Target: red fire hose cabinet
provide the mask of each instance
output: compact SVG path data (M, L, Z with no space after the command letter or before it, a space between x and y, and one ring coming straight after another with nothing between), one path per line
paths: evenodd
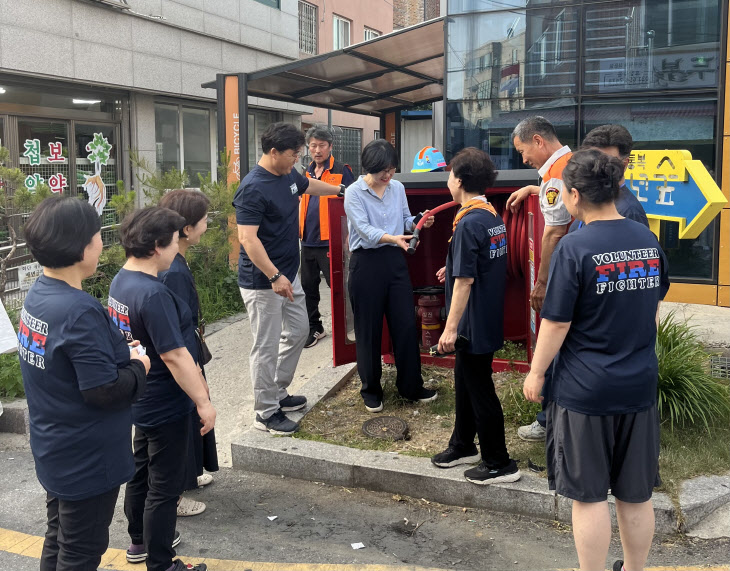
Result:
M510 361L494 358L494 371L500 371L512 367L527 372L539 327L539 315L530 309L529 293L539 270L541 242L544 224L536 196L530 196L516 215L505 211L505 203L511 193L524 186L537 183L537 174L535 170L501 171L494 186L487 191L487 197L504 220L507 231L507 249L508 255L503 334L504 339L523 344L527 350L527 361ZM436 279L436 271L445 265L453 219L457 209L455 206L436 215L436 221L432 227L421 231L419 245L413 255L407 255L409 274L414 289L413 306L418 326L422 363L453 368L453 356L431 357L428 352L431 345L436 344L445 324L446 314L443 286ZM330 265L332 316L333 362L336 366L356 361L353 314L349 302L348 289L349 259L347 219L344 210L344 198L334 198L329 201L330 242ZM404 184L410 209L413 214L434 208L452 200L446 184L448 173L397 174L395 178ZM384 332L381 350L386 363L393 363L390 338L384 321Z

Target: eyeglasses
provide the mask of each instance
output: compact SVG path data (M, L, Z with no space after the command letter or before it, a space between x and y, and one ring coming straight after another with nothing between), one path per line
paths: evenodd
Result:
M308 146L309 149L315 151L313 150L317 150L322 149L323 150L329 147L331 145L328 143L310 143Z
M302 153L303 152L299 151L295 153L291 153L287 152L281 153L282 155L287 157L296 161L297 160L301 157Z

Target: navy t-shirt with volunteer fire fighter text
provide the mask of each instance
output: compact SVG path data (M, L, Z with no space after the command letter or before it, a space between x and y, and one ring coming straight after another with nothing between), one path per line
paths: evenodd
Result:
M463 217L458 223L449 246L446 264L446 306L450 307L456 277L474 278L467 305L457 328L457 333L470 341L466 351L472 354L485 354L495 352L503 346L503 320L507 256L507 242L505 226L501 218L483 209L475 209Z
M570 233L561 239L552 257L547 289L541 317L556 322L571 322L571 326L555 362L551 390L551 399L568 410L589 415L614 415L646 410L656 403L658 368L655 350L657 305L669 288L667 260L655 237L648 228L633 220L624 218L615 220L598 220L586 225L578 232Z
M97 299L63 281L41 275L28 292L21 311L18 335L19 358L30 418L30 442L39 481L52 497L72 501L87 499L109 491L130 480L134 473L130 436L132 420L130 407L119 410L104 409L86 404L81 392L117 381L119 368L129 366L130 354L128 344Z
M132 271L122 268L112 281L109 292L108 305L110 315L128 341L138 340L145 348L151 364L147 379L147 386L143 395L132 407L134 424L143 428L159 426L176 420L190 413L194 407L193 402L180 387L159 355L180 348L187 348L193 358L197 355L197 341L194 333L192 316L189 307L156 277L140 271Z

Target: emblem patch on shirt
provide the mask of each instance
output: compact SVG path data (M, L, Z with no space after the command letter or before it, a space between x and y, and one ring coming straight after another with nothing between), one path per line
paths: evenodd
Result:
M296 184L297 183L293 183L290 187L291 191L292 194L296 194L298 192L298 188Z
M555 204L559 195L559 190L554 187L549 187L546 192L546 200L550 206L556 205Z

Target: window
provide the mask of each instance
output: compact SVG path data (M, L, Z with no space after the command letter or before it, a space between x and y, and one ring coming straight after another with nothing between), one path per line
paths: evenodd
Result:
M208 109L189 108L183 107L182 117L183 121L183 149L184 167L189 177L189 185L196 188L200 186L200 180L198 175L205 177L211 170L211 148L210 113Z
M215 129L211 127L215 118L209 108L197 108L165 103L155 103L156 166L157 173L163 173L175 169L188 172L189 186L197 188L201 185L198 174L205 176L210 172L212 180L216 180L217 172L215 166L216 158L211 150L215 148Z
M307 2L300 0L299 3L299 50L304 53L314 55L318 54L318 36L317 32L318 26L317 11L317 7Z
M333 49L338 50L347 47L351 44L351 37L350 33L351 23L349 20L340 17L334 14L333 19Z
M179 147L179 110L177 105L155 104L156 166L156 170L160 173L166 172L175 169L181 170Z
M362 131L359 129L334 127L334 132L333 153L336 159L341 162L350 165L355 176L359 176L361 167L360 162L360 157L362 149Z
M367 27L365 27L364 30L364 41L368 41L378 37L382 35L381 32L375 30Z
M280 0L256 0L256 1L265 5L276 9L280 9Z
M381 138L381 134L380 130L376 130L375 129L373 138L375 139L379 139Z

